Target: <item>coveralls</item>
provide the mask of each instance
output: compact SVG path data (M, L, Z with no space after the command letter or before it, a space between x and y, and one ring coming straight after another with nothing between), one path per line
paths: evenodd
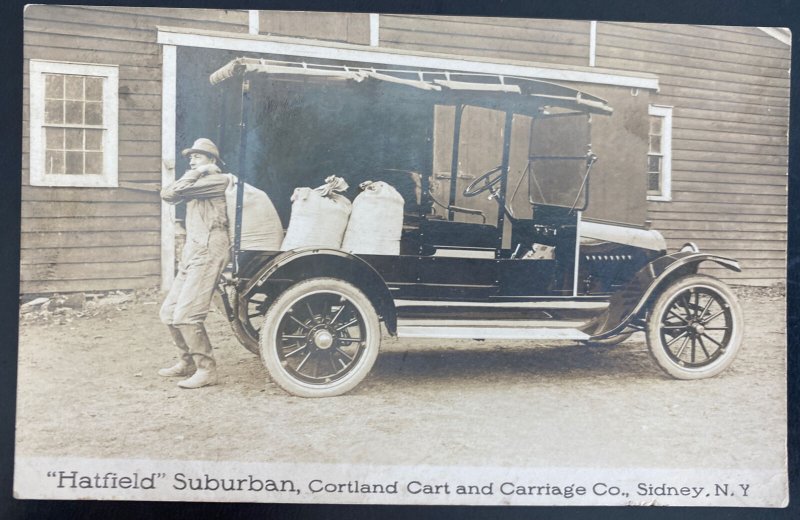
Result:
M228 223L224 193L229 181L227 177L218 173L204 174L191 169L181 179L162 189L161 198L170 205L186 201L186 241L176 277L162 306L160 314L162 322L168 325L198 324L204 321L209 310L216 285L228 259L230 246L227 227Z
M178 180L162 189L161 198L170 205L186 201L186 240L177 274L160 311L160 318L173 332L178 328L194 331L204 337L198 341L185 337L185 342L176 337L176 343L187 363L196 362L198 367L207 366L213 369L214 363L211 347L202 325L209 311L213 295L220 276L228 260L229 248L228 221L224 194L230 180L220 173L217 167L213 166L210 173L190 169Z

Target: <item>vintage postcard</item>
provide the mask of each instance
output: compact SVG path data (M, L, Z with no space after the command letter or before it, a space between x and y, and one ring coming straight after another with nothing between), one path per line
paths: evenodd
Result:
M17 498L463 505L638 505L784 507L788 504L786 358L787 177L791 32L781 28L386 14L31 5L24 12L24 98L18 386L14 490Z

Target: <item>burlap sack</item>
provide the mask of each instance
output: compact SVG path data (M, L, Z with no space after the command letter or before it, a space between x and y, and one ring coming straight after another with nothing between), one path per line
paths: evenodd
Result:
M268 251L278 251L283 240L283 230L280 218L275 208L267 194L245 182L244 186L241 237L240 249L245 250ZM239 181L237 177L231 174L225 174L229 179L229 184L225 191L226 205L231 243L233 244L235 229L235 217L237 186Z
M367 254L399 255L403 220L404 199L395 188L384 182L366 182L361 184L363 191L354 200L351 214L343 240L342 249L349 252Z
M352 206L349 200L334 191L343 191L347 189L347 185L342 179L329 177L325 185L315 189L305 187L295 189L291 198L292 204L290 222L281 249L285 251L305 247L319 247L340 249Z

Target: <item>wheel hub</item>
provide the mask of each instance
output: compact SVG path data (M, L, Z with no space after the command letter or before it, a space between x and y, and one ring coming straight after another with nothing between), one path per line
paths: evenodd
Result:
M333 344L334 338L332 334L329 330L325 329L319 329L313 333L312 340L316 347L322 350L326 350L330 348Z
M705 327L702 324L698 323L693 323L691 327L694 333L698 335L702 335L705 331Z

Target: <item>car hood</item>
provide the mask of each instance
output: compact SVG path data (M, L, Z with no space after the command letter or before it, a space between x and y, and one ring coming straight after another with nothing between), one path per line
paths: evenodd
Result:
M653 230L647 230L631 227L583 220L580 224L580 235L582 239L589 239L617 243L650 250L659 251L664 251L667 249L665 240L661 234Z

